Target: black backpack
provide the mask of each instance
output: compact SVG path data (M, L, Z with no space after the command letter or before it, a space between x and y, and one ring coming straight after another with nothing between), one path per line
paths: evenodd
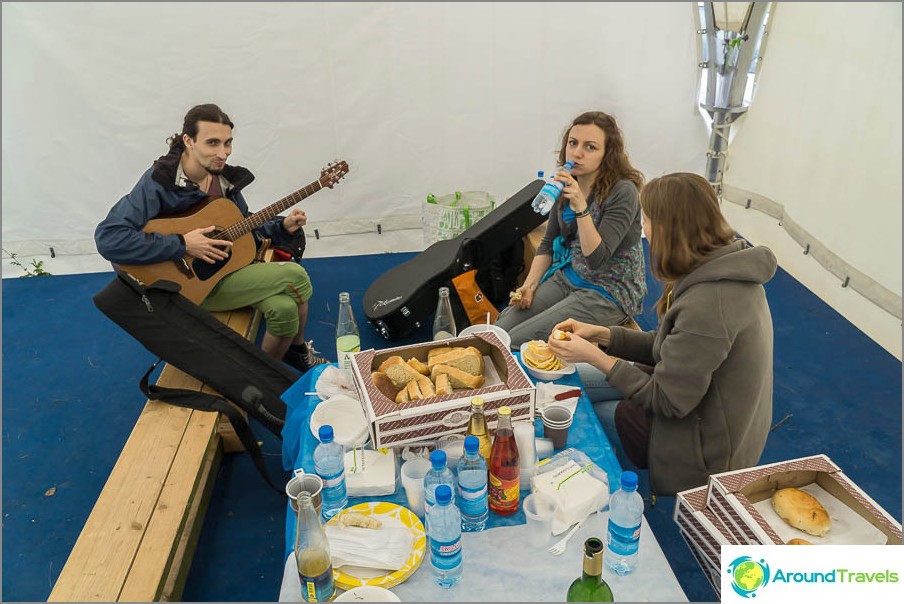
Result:
M140 382L140 389L148 398L179 406L225 414L263 477L279 493L285 492L267 473L262 453L251 428L237 408L241 409L280 439L286 416L286 406L281 396L300 376L296 371L271 357L209 313L178 293L178 284L164 280L145 286L127 274L121 273L92 298L97 308L161 359L150 367ZM149 376L163 360L213 388L220 396L192 390L168 388L148 384Z

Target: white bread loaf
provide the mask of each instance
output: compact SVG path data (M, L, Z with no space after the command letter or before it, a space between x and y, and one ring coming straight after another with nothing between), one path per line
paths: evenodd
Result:
M457 348L447 353L441 355L437 355L428 361L428 365L431 369L437 365L444 365L454 367L475 376L482 376L484 373L485 365L482 353L477 349L473 347Z
M786 523L795 528L815 536L824 536L830 530L830 518L826 510L814 496L797 488L785 488L777 490L773 495L771 501L776 512Z
M453 388L474 389L481 387L485 381L484 375L472 375L455 367L439 364L433 366L431 370L431 377L435 381L440 374L448 374L449 380Z

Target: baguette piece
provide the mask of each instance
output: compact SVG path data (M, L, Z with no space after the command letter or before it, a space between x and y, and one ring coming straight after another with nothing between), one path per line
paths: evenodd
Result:
M779 517L791 526L802 531L815 536L824 536L830 529L830 518L826 510L814 496L797 488L784 488L775 492L771 499L772 505Z
M408 385L411 381L416 380L422 375L403 361L386 366L384 372L390 379L396 388L402 389Z
M441 355L437 355L428 361L428 365L431 369L437 365L443 365L455 367L465 372L475 376L483 376L485 367L482 353L477 349L472 347L454 349L450 352Z
M408 392L409 399L412 401L417 400L424 398L416 379L413 379L408 383L406 388Z
M401 363L405 363L401 356L394 355L389 357L381 363L377 370L377 371L385 373L387 368L391 365Z
M394 401L400 390L395 386L390 378L384 372L372 372L372 380L379 391L389 399Z
M338 516L339 518L338 522L341 526L348 527L357 527L371 529L380 529L382 526L382 521L372 516L370 516L356 512L346 512Z
M442 373L437 375L435 381L435 385L436 395L440 395L451 394L453 390L448 374Z
M472 375L455 367L439 364L432 366L431 373L431 377L435 382L439 375L445 374L448 375L450 383L453 388L472 389L479 388L484 384L485 380L484 376L480 375L478 376Z
M406 387L401 389L398 393L394 400L397 404L401 404L406 403L411 401L408 390L406 385Z
M440 347L432 348L427 352L428 363L434 356L447 353L452 351L454 347L446 346L442 346Z
M407 362L407 364L420 373L425 376L429 376L429 367L418 359L412 356Z
M423 397L424 398L429 398L437 395L436 394L434 384L430 378L422 374L416 381Z

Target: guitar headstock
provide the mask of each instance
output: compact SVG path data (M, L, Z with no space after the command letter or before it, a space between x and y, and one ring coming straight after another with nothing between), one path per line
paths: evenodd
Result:
M321 176L319 180L322 187L327 188L331 188L348 173L349 169L347 162L343 160L337 160L330 163L321 171Z

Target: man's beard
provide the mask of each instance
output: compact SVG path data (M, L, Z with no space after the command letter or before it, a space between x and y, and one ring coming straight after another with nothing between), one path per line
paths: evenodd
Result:
M215 168L211 166L210 167L206 167L205 170L209 173L215 176L218 176L222 174L223 170L223 168Z

